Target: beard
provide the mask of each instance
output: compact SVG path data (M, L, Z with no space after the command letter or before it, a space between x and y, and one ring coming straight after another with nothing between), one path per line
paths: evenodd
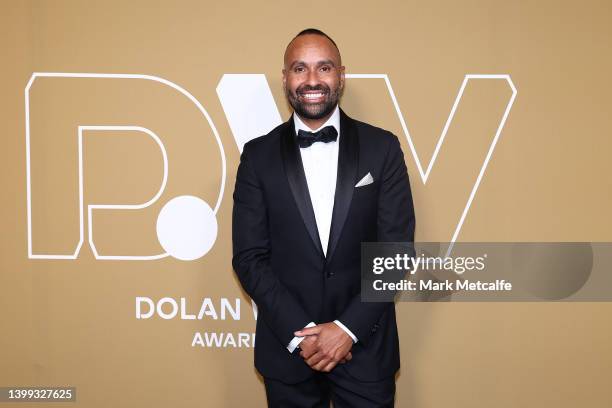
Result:
M295 93L287 89L285 90L286 96L290 104L296 113L301 117L314 120L321 119L332 113L338 102L340 94L340 87L338 87L332 91L326 84L321 84L316 86L305 85L297 88ZM301 101L299 97L300 94L307 91L317 91L322 92L325 96L325 100L320 103L310 103Z

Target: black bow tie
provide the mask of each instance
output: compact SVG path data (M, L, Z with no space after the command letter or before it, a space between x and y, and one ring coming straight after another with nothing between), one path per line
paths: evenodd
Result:
M322 142L326 143L337 140L338 133L334 127L330 125L323 128L316 132L311 132L299 129L297 137L298 145L302 148L310 147L313 143L318 142Z

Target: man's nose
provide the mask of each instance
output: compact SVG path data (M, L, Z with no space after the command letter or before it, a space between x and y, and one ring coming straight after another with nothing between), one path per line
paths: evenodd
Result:
M318 75L318 70L314 69L315 70L310 70L308 73L307 80L307 84L311 86L315 86L319 84L320 83Z

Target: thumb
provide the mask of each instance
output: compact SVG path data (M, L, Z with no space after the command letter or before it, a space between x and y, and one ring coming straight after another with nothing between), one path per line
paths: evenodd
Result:
M319 325L308 328L305 328L301 330L294 332L294 335L300 337L314 335L318 334L322 331Z

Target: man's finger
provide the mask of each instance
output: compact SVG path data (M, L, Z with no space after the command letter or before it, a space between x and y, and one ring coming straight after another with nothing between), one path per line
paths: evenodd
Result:
M324 367L321 371L325 372L329 372L336 366L336 362L332 361Z
M320 326L312 326L314 327L307 328L294 332L294 336L300 337L314 335L318 334L322 331Z
M349 351L339 362L339 364L343 364L351 360L352 358L352 353Z
M323 368L328 365L330 361L326 359L322 359L322 360L315 364L310 367L314 369L314 370L321 371L322 371Z
M323 359L318 363L311 367L318 371L324 371L324 369L328 367L331 363L332 367L330 369L334 367L336 364L336 362L330 359Z
M310 358L317 350L313 348L309 350L303 350L300 352L300 356L304 359L306 360Z
M323 353L317 352L310 357L306 360L306 363L311 367L312 367L317 364L322 360L324 356Z

